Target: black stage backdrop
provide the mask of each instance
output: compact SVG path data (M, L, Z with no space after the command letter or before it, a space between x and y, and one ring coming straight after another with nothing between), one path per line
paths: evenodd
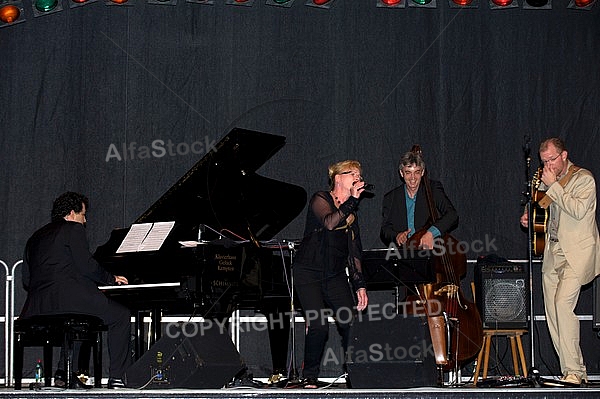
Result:
M568 0L552 0L552 9L525 9L521 0L517 8L492 11L486 1L478 1L479 8L457 9L440 0L435 8L388 9L376 7L376 0L336 0L329 9L305 6L305 1L297 0L290 8L271 6L259 0L250 7L229 5L220 0L209 6L182 1L173 6L130 0L130 6L107 6L101 1L73 9L63 0L63 11L34 18L30 0L23 0L26 21L0 30L0 122L2 149L0 163L2 215L0 225L0 259L11 266L21 258L26 238L48 220L52 200L66 189L86 193L92 201L87 226L92 249L107 241L113 227L127 227L203 155L183 152L194 143L214 144L235 126L287 136L287 145L260 169L259 174L303 186L309 194L326 186L327 165L350 157L362 161L365 178L376 186L376 197L362 201L360 215L365 249L382 247L378 237L382 195L400 182L396 170L400 155L418 142L422 146L431 177L442 180L460 215L460 226L454 233L461 241L489 240L488 250L510 258L526 258L527 238L518 223L526 180L523 146L529 136L535 162L539 139L553 134L565 137L572 161L598 173L597 154L600 149L600 6L588 11L567 8ZM173 143L175 155L124 158L123 145L150 146L155 139ZM303 235L304 211L277 238L296 239Z

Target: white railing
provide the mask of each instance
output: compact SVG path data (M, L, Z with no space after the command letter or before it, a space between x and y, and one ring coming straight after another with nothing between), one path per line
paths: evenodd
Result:
M5 385L8 386L11 380L9 377L9 372L12 371L12 364L9 347L10 349L12 346L12 332L8 321L9 317L10 309L9 299L10 291L10 281L12 280L10 270L8 266L4 261L0 260L0 264L4 265L5 271L5 310L4 314L5 350Z
M5 376L4 385L8 387L12 384L13 376L14 340L15 300L15 271L18 266L24 262L21 260L17 261L11 268L4 262L0 260L0 264L4 265L6 278L5 285L5 308L4 321L5 343Z

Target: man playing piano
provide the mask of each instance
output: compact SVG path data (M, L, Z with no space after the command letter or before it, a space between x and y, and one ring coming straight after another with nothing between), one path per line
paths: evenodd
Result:
M108 327L108 347L110 360L108 388L124 388L123 376L129 360L130 310L110 300L96 287L100 285L128 284L126 277L112 275L102 268L93 258L90 252L85 230L86 214L89 203L85 196L72 192L67 192L55 199L51 215L51 222L35 232L26 244L22 271L24 288L28 293L20 317L29 318L34 316L72 313L92 315L101 318Z

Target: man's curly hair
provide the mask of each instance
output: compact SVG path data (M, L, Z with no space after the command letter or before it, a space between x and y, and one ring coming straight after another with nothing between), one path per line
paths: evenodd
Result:
M65 192L58 197L54 200L53 207L51 213L51 220L54 222L62 219L72 211L72 210L77 213L82 211L83 207L83 204L85 204L86 209L89 209L89 201L87 197L81 194L73 192Z

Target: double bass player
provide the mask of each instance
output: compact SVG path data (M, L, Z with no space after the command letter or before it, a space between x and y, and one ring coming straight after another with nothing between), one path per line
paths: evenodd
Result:
M383 218L380 233L380 238L387 247L392 243L398 246L404 245L411 236L418 230L426 226L429 220L429 213L426 195L421 181L425 171L425 163L420 153L408 152L401 157L398 170L400 175L405 182L384 195L382 213ZM440 216L438 220L428 228L426 233L421 237L419 245L427 249L433 249L434 239L443 235L457 227L459 218L456 210L444 191L442 184L437 181L430 180L433 198L437 210Z
M422 305L435 300L441 307L441 314L426 314L437 366L440 371L455 369L463 362L475 356L481 348L482 336L481 319L477 308L463 297L460 288L460 278L466 273L466 254L457 253L450 248L458 242L448 233L458 225L458 213L445 193L441 183L428 178L420 147L415 145L411 151L404 154L399 162L399 173L405 182L383 196L382 223L380 233L381 240L387 245L407 248L411 250L428 249L432 250L435 272L435 281L416 287L416 295L406 297L408 301L417 301Z

